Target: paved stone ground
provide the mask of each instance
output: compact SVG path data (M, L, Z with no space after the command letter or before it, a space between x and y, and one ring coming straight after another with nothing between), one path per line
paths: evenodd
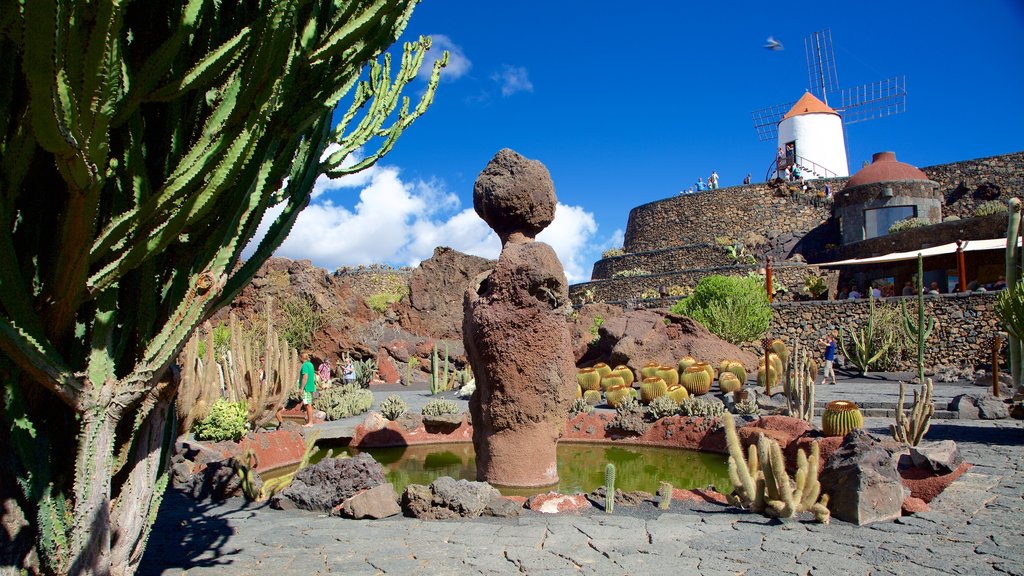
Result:
M860 528L836 520L827 526L801 520L778 521L724 507L675 503L665 514L650 506L639 510L619 506L613 516L598 511L580 516L548 516L530 513L518 519L426 522L403 518L378 521L351 521L298 511L276 511L235 499L222 504L197 503L171 490L162 505L139 574L272 574L276 576L323 574L663 574L689 573L705 575L866 574L890 575L973 574L1024 574L1024 466L1024 423L1017 421L946 421L934 422L928 440L955 439L973 468L932 503L932 512ZM885 435L890 419L871 418L865 423L875 433Z

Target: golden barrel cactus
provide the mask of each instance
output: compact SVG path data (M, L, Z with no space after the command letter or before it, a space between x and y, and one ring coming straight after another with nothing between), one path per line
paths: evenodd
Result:
M742 385L738 378L731 372L725 371L720 374L718 382L721 392L726 393L730 393L735 392L741 389Z
M678 404L682 402L682 400L689 397L689 394L685 387L677 384L677 385L669 387L666 394L668 396Z
M640 400L642 404L649 404L656 398L666 395L668 390L668 386L662 378L656 377L646 378L640 383Z
M612 372L612 368L605 363L601 362L594 365L593 367L600 375L602 379L608 376Z
M601 380L600 387L603 391L607 392L611 388L615 386L626 386L626 384L622 377L614 374L605 377Z
M665 381L666 385L669 386L674 385L679 383L679 372L674 368L670 366L661 366L659 370L655 373L655 377L660 378Z
M707 393L710 389L712 381L711 377L702 364L696 364L687 368L684 372L681 378L681 384L687 390L690 395L702 395Z
M607 405L613 408L617 408L620 403L633 397L632 394L632 388L622 385L618 385L606 390L605 397Z
M851 430L863 428L863 417L856 403L846 400L837 400L828 403L822 415L822 425L823 433L827 436L846 436Z
M678 370L680 374L684 372L686 368L687 368L698 362L694 357L688 355L684 357L679 361L678 366Z
M600 404L602 396L600 391L594 390L588 390L583 393L583 398L586 403L593 406Z
M594 368L582 368L577 375L577 382L584 391L591 390L600 390L602 377Z
M640 372L642 378L654 377L657 371L661 369L661 365L654 362L650 362L641 368Z
M619 365L614 368L612 373L619 376L623 378L625 385L632 386L635 380L635 376L632 370L628 366L624 365Z

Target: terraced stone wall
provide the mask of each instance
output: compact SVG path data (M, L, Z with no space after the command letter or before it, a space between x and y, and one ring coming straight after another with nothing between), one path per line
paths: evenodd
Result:
M934 295L925 297L926 314L937 318L937 327L926 344L925 367L941 365L972 366L991 363L991 339L1001 327L994 310L998 292L983 293ZM837 334L841 328L854 329L866 323L869 315L868 299L838 301L784 302L773 304L773 335L779 335L790 341L798 337L801 344L812 345L829 331ZM890 297L876 300L875 305L897 306L904 300L916 313L916 297ZM916 368L916 351L911 350L900 369L911 370Z
M988 200L995 199L1005 201L1012 197L1024 197L1024 152L1008 154L922 168L923 172L931 179L939 183L939 192L946 198L942 208L944 217L955 215L961 218L968 218L972 216L977 205Z

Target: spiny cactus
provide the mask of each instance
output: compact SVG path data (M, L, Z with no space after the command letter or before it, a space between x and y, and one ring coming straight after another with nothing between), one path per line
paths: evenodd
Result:
M624 365L617 365L613 370L613 374L617 375L623 379L626 386L631 386L635 381L635 375L632 370L628 366Z
M911 316L907 309L905 302L900 302L903 322L902 327L907 336L915 340L917 344L917 357L918 383L924 383L924 355L925 343L930 336L933 329L935 321L934 317L929 317L926 322L925 315L923 280L923 256L918 253L917 264L917 321L912 320Z
M384 399L379 406L379 410L382 415L389 420L393 421L397 420L408 411L408 405L398 394L393 394Z
M607 377L602 378L600 386L605 392L614 387L624 386L627 387L622 377L611 373Z
M905 387L903 381L899 382L899 396L895 411L896 423L890 426L890 432L895 440L915 446L919 444L930 427L930 422L935 410L932 398L933 385L931 379L925 379L920 393L915 389L913 393L914 397L910 418L904 412Z
M65 0L4 3L0 68L5 71L0 110L5 126L0 132L0 216L1 350L3 369L33 401L27 407L29 421L48 423L37 443L53 452L10 464L15 478L48 465L47 492L34 493L21 542L44 543L52 502L67 502L70 519L64 545L34 548L41 564L60 573L129 574L136 570L167 476L167 410L180 386L176 370L170 368L196 328L236 297L291 231L319 176L337 177L361 171L381 159L432 102L446 56L441 58L415 101L401 95L416 78L431 43L425 37L406 44L394 64L387 48L402 34L416 5L416 0L216 2L100 2ZM4 414L3 430L14 426Z
M601 402L601 392L596 390L588 390L583 393L583 399L588 405L595 406Z
M689 397L689 394L685 387L681 385L677 385L668 387L666 394L669 397L678 404L685 398Z
M656 398L648 404L648 413L652 421L672 416L678 413L678 403L667 395L663 395Z
M817 443L812 443L810 457L801 449L797 451L797 469L794 482L789 478L781 448L777 442L765 436L760 436L756 445L750 444L745 458L735 426L735 422L731 414L725 414L724 421L729 459L729 476L734 488L728 499L732 505L774 517L787 518L804 511L811 512L819 522L828 523L830 519L827 495L821 495L818 474L819 448Z
M584 391L593 390L600 390L602 378L600 374L593 368L582 368L577 374L577 381L578 383Z
M692 356L687 355L683 357L678 364L678 372L681 374L688 368L699 361Z
M614 513L615 491L616 469L614 464L608 463L605 468L605 512L610 514Z
M641 403L646 405L668 393L668 387L666 383L663 379L656 377L651 378L645 378L640 385L640 399Z
M605 397L607 405L613 408L617 408L621 404L632 399L631 388L622 385L618 385L608 389L605 393Z
M661 365L655 362L651 362L643 366L640 370L642 378L654 377L659 369L661 369Z
M576 398L569 408L569 415L574 416L580 413L589 413L593 412L593 406L582 398Z
M690 395L701 395L705 394L710 390L712 379L708 372L704 367L706 365L697 363L687 368L684 372L681 379L681 384L687 390Z
M658 507L662 510L669 510L671 507L673 492L673 487L671 483L663 481L660 481L657 495L659 499Z
M684 416L710 418L716 418L721 416L726 412L723 404L714 400L708 400L704 398L691 396L684 399L679 403L679 414Z
M721 372L719 376L719 388L722 393L730 393L735 392L741 389L742 385L734 373L730 372Z
M822 428L825 436L846 436L851 430L863 428L863 417L855 402L844 400L829 401L826 405L822 415Z
M809 365L813 361L808 358L805 350L801 349L797 341L794 346L790 364L785 373L784 392L786 396L789 416L801 419L809 423L813 422L814 416L814 398L817 367L812 371Z
M430 399L424 406L421 411L422 415L427 416L438 416L458 414L459 412L459 408L457 404L451 400L441 399Z
M742 363L734 360L730 360L726 361L723 361L724 368L720 372L728 371L735 375L741 384L745 384L747 379L747 373Z
M600 374L602 379L607 378L611 373L613 369L606 364L607 363L601 362L594 365L593 368Z
M438 356L438 350L436 345L433 347L430 365L430 386L431 394L435 395L439 393L450 389L451 385L451 381L449 377L449 366L448 345L445 343L443 370L441 368L441 363Z
M1021 251L1017 244L1017 239L1021 233L1021 221L1024 214L1024 206L1019 198L1010 198L1008 202L1008 218L1005 254L1005 273L1006 289L1000 293L996 306L996 312L1008 332L1008 352L1011 368L1011 375L1015 392L1024 392L1024 370L1021 365L1024 360L1024 286L1019 281L1019 272L1021 265Z
M789 350L784 341L778 338L776 338L771 341L770 346L771 350L778 356L781 362L781 366L783 370L788 366L789 358Z
M867 374L873 364L886 353L890 344L890 339L884 339L882 344L876 336L874 298L870 290L868 291L869 313L867 324L855 330L844 328L840 331L840 347L847 359L860 370L861 374ZM848 347L843 335L848 332L852 344Z
M660 369L655 372L655 377L662 379L668 386L678 384L680 376L676 369L670 366L661 366Z

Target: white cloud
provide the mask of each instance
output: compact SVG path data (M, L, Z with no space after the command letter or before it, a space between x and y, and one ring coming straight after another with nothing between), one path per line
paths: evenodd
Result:
M414 265L431 256L436 246L447 246L462 252L488 258L497 258L501 248L499 239L471 208L462 208L460 200L435 181L403 182L396 167L378 166L367 176L368 181L359 193L359 202L347 208L343 200L350 192L353 176L332 180L318 181L318 195L298 217L292 231L274 254L294 259L310 259L315 264L332 270L340 266L379 263L395 265ZM598 228L592 214L577 206L558 204L553 223L539 235L538 239L551 245L559 258L571 283L589 280L589 266L601 248L591 242ZM250 255L273 221L282 212L282 207L275 207L266 214L255 239L246 250L246 258Z
M501 72L493 74L491 78L501 85L501 92L503 96L509 96L518 92L533 92L533 85L529 79L526 67L515 67L506 65Z
M420 79L425 80L429 79L434 63L440 59L444 50L449 51L449 59L447 65L441 72L441 79L447 81L453 81L465 75L470 70L472 63L465 55L461 47L452 42L448 36L441 34L431 34L432 44L430 49L426 54L422 65L417 74Z

